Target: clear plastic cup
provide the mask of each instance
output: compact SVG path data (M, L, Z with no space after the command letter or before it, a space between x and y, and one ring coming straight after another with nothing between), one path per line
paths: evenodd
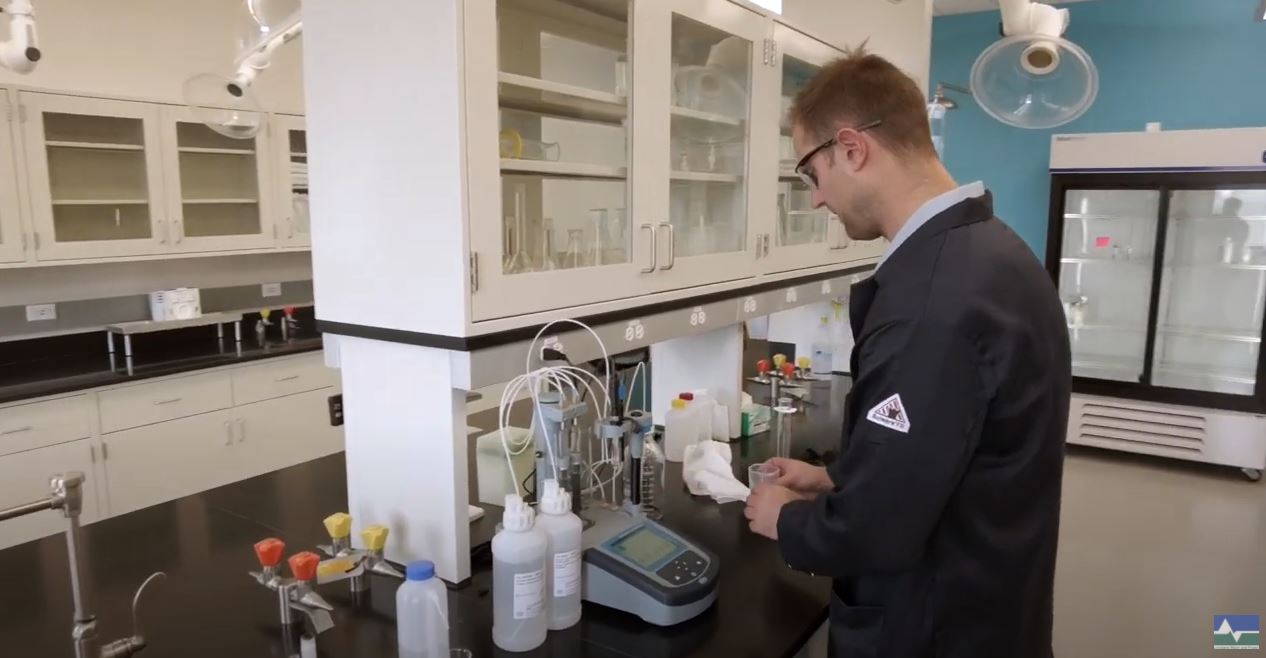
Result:
M757 463L749 466L748 471L748 479L749 487L753 492L765 484L770 484L775 483L781 474L781 470L775 465L770 463Z

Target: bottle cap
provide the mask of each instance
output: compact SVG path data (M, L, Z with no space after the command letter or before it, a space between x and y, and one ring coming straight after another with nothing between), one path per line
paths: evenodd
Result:
M566 514L570 511L571 505L570 495L568 492L561 490L557 481L553 479L547 479L544 484L544 488L543 495L540 502L540 511L545 514L556 515Z
M517 494L506 494L505 503L505 510L502 523L505 530L515 532L524 532L530 530L534 523L534 512Z
M406 570L406 576L408 581L423 581L428 580L434 577L434 565L432 561L426 560L419 560L408 563Z
M694 394L689 392L684 392L679 394L678 398L682 400L689 401L694 400Z
M671 403L672 409L682 409L686 408L687 404L686 400L678 399L674 399Z

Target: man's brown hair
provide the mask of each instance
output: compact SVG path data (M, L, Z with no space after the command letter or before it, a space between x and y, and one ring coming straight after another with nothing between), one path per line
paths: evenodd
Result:
M879 56L865 52L864 44L822 68L798 93L790 110L790 120L816 139L827 140L841 127L855 127L878 120L883 122L869 131L888 148L900 155L935 155L930 133L924 96L914 81L889 61Z

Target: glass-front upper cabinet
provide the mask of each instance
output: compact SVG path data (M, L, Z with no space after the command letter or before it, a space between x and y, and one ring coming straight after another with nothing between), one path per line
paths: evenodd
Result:
M1170 193L1153 363L1153 384L1166 387L1240 395L1255 394L1263 326L1263 306L1266 302L1266 188L1224 188L1220 189L1174 189Z
M275 187L278 191L278 245L284 247L308 247L311 243L311 225L308 180L308 163L304 117L280 115L274 117L272 137L275 156L276 169L273 173Z
M668 17L658 16L655 25L670 36L665 52L658 53L653 65L666 68L656 80L652 108L656 125L667 125L667 134L639 135L639 145L667 136L668 147L653 185L661 192L660 181L667 177L667 208L656 208L652 215L667 218L654 224L658 246L656 289L667 289L747 277L756 273L754 262L762 245L761 224L752 220L763 191L773 192L752 174L756 154L774 147L768 127L777 121L774 107L756 100L776 93L766 54L768 23L758 14L724 0L679 0L660 4L669 11Z
M613 291L626 291L637 278L636 250L653 248L649 233L635 235L630 188L631 169L630 114L639 73L633 60L631 37L642 0L491 0L486 3L468 3L466 53L468 180L494 189L470 191L470 204L473 282L479 293L471 298L480 320L612 299ZM495 48L488 47L487 35L496 35Z
M1069 328L1075 376L1130 382L1142 382L1144 371L1158 214L1161 196L1159 190L1071 189L1065 192L1059 290Z
M210 129L185 108L168 108L164 110L165 151L168 157L167 172L172 178L167 181L170 208L172 249L178 251L206 251L269 247L275 244L268 179L267 131L262 130L252 139L237 139L224 136Z
M18 262L25 260L29 243L21 221L17 177L18 150L15 146L18 142L12 133L14 122L0 127L0 263ZM0 89L0 101L11 107L12 101L9 90Z
M770 209L767 200L760 216L773 216L773 226L767 230L771 237L771 247L764 264L765 271L776 272L823 265L844 259L844 251L850 244L842 226L826 208L814 208L811 199L812 192L793 170L797 160L789 112L795 96L825 64L841 55L839 50L779 23L774 23L775 63L780 77L779 93L758 101L776 104L777 122L764 128L777 131L777 153L776 190L765 199L772 198L775 205ZM775 173L771 171L765 175L772 177Z
M41 260L49 260L154 254L168 248L171 232L163 212L162 163L158 107L148 104L23 92L18 96L27 120L23 124L36 252Z

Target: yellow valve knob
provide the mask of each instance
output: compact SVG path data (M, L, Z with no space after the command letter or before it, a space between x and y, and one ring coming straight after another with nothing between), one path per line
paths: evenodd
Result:
M271 313L270 309L261 309L260 315L263 320L267 320Z
M340 512L331 515L325 518L323 522L331 539L342 539L348 537L350 534L352 519L348 514Z
M783 354L775 354L773 357L775 368L780 369L786 361L787 357Z
M376 524L365 527L360 534L363 545L365 549L375 551L384 549L387 539L389 530L386 526Z
M801 356L797 358L797 367L803 370L808 370L811 365L811 361L809 357L805 356Z

